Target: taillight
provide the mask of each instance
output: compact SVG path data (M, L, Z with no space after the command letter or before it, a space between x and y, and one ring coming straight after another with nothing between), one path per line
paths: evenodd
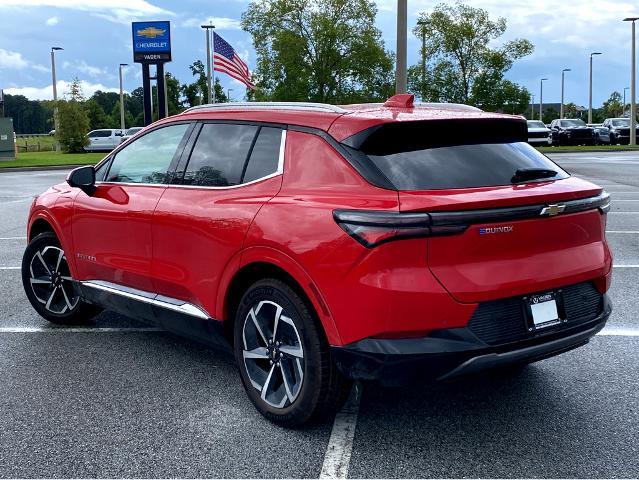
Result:
M332 215L339 226L362 245L369 248L391 241L403 239L460 233L466 229L467 225L458 225L434 226L430 214L426 213L408 213L373 211L345 210L335 210Z

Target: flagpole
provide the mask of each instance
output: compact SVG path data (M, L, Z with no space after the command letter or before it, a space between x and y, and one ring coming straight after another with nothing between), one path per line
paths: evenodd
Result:
M201 25L201 29L205 29L206 33L206 63L207 87L208 97L209 103L214 103L214 98L212 95L212 68L211 64L212 58L211 51L210 30L214 28L211 22L210 25Z
M212 83L210 87L208 88L212 88L211 99L211 103L216 103L215 99L214 84L215 59L214 55L215 49L215 37L214 26L212 26L213 31L212 33L213 55L211 55L211 65L212 77L211 81Z

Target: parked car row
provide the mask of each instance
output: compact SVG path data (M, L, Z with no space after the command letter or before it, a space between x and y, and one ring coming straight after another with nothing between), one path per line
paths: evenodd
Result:
M541 145L546 144L550 146L572 145L619 144L628 144L630 135L630 118L608 118L601 124L586 124L582 119L555 119L548 126L538 120L528 120L528 143L535 145Z
M88 133L89 144L84 149L89 152L100 151L110 151L139 132L144 127L133 127L126 130L118 129L102 129L94 130Z

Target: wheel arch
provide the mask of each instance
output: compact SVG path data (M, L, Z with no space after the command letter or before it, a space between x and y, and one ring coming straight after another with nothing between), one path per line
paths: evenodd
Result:
M265 278L275 278L285 282L295 290L309 306L315 317L319 322L329 344L342 344L334 321L327 304L316 285L300 265L287 255L274 249L265 247L251 247L242 253L242 261L235 264L237 268L231 273L226 273L219 292L216 309L224 323L224 330L226 337L232 341L233 324L235 319L235 313L242 296L248 287L260 279Z

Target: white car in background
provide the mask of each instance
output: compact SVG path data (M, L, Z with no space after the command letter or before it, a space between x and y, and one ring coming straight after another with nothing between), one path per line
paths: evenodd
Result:
M88 133L89 144L83 149L88 152L95 151L110 151L120 144L121 137L124 135L124 131L120 129L101 129L97 130L94 130Z
M127 129L124 134L121 138L120 143L123 143L135 135L143 129L145 127L133 127L128 129Z
M551 134L550 130L542 121L536 120L527 120L528 132L528 143L532 145L548 145L552 142L549 139Z

